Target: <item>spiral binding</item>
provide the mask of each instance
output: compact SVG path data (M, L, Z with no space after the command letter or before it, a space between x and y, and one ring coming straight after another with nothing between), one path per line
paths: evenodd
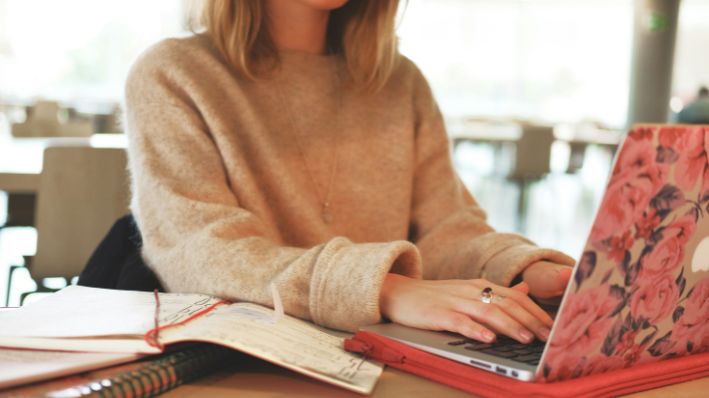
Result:
M224 347L206 344L197 344L184 349L163 355L155 359L148 359L137 369L130 370L110 378L104 378L67 389L50 393L49 396L136 398L145 398L155 396L177 387L182 384L211 373L219 367L223 367L226 360L239 354L233 350Z

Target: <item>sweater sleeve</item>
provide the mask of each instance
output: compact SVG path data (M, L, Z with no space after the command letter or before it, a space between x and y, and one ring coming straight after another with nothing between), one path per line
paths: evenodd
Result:
M526 238L516 234L495 232L486 222L486 215L465 187L455 172L451 160L449 144L442 117L428 85L422 74L416 68L413 97L416 119L416 164L412 210L411 239L419 248L423 259L424 279L485 278L494 283L507 286L524 268L536 261L544 259L565 264L573 263L573 259L558 251L539 248Z
M230 186L219 149L209 131L208 124L191 98L188 90L173 79L173 69L169 66L170 54L158 49L144 56L134 65L126 84L126 128L129 138L129 167L131 172L133 194L131 207L143 237L142 255L169 292L198 292L238 301L246 301L273 306L268 284L275 282L287 313L330 327L351 331L362 325L380 322L379 295L384 276L390 271L420 278L421 264L417 248L407 241L355 244L341 236L311 248L289 247L281 243L277 233L267 228L256 215L243 208Z

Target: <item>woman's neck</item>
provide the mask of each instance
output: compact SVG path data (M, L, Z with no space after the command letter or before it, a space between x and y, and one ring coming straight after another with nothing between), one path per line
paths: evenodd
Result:
M294 50L317 54L323 54L326 50L326 35L330 11L312 8L298 1L288 0L268 0L266 4L268 15L269 32L276 47L280 50Z

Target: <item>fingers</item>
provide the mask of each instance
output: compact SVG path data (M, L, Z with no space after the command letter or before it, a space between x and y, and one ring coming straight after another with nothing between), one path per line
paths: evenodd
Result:
M553 320L545 310L540 307L528 296L526 292L521 291L517 286L522 285L528 285L524 282L523 282L512 288L498 287L498 293L513 300L523 308L527 312L533 316L548 328L552 327ZM527 292L530 290L526 287Z
M530 343L534 338L534 333L525 325L505 310L503 311L500 306L494 303L489 304L474 300L458 300L454 308L458 312L468 315L473 320L495 331L508 336L522 343ZM517 307L515 314L534 327L539 328L544 326L538 320L534 321L534 317L530 315L522 316L521 314L525 312L518 304L514 304L511 300L506 300L510 303L509 305Z
M563 293L571 277L573 270L573 268L565 266L559 266L559 281L561 284L562 288L560 294L564 294Z
M510 289L513 289L521 292L525 294L528 294L529 292L529 287L527 283L523 281L515 285L510 287Z
M535 335L542 340L546 340L552 319L527 296L528 286L525 282L509 289L483 280L464 280L432 281L387 277L380 300L382 314L393 321L410 326L432 330L445 330L459 333L465 337L489 343L495 339L495 333L501 333L523 343L530 343ZM492 303L481 302L481 293L484 288L489 286L493 292Z
M562 255L557 257L553 259L553 262L571 267L573 267L576 263L576 259L565 254L561 253L558 253Z
M506 298L504 301L498 302L498 305L501 310L505 312L534 334L540 340L545 341L548 339L550 332L550 325L546 324L516 302Z
M538 262L528 267L523 273L524 280L530 284L533 288L531 292L535 297L547 298L562 295L570 279L572 271L570 267L547 262Z
M454 297L464 301L473 300L483 304L480 300L481 291L486 287L491 287L493 291L493 303L499 304L504 306L518 304L525 311L535 318L545 326L545 328L539 328L537 322L529 322L527 317L520 317L519 320L524 322L530 326L535 333L534 334L540 337L544 335L547 329L551 328L553 320L547 312L536 304L527 294L529 287L527 283L523 282L511 288L502 287L485 280L477 279L478 280L457 281L438 285L441 294L445 296ZM509 299L510 303L499 303L498 300L503 297ZM519 310L514 313L519 314Z
M493 285L493 302L488 304L478 300L469 300L457 301L458 306L456 310L468 314L478 321L521 342L528 343L536 337L543 341L548 339L553 320L548 313L531 300L526 293L529 289L527 284L523 282L510 288ZM480 318L481 312L487 313L484 317ZM481 281L476 281L475 285L480 285ZM462 303L466 308L459 307ZM492 309L485 307L491 305ZM488 283L482 280L483 284Z
M455 332L469 338L488 343L495 340L495 333L483 326L479 323L474 321L469 317L460 313L452 312L446 316L440 325L440 329Z
M513 300L520 305L527 311L549 328L553 325L553 320L546 311L545 311L534 302L527 294L529 291L529 286L526 282L522 282L510 288L508 288L496 285L484 280L473 280L472 283L479 289L489 286L493 289L493 293L498 297L505 297ZM475 295L468 294L467 297L476 298Z

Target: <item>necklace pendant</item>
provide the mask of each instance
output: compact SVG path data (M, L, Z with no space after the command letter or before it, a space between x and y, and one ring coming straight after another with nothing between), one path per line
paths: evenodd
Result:
M321 216L324 223L328 225L332 223L333 217L332 212L331 212L329 203L324 203L322 209Z

